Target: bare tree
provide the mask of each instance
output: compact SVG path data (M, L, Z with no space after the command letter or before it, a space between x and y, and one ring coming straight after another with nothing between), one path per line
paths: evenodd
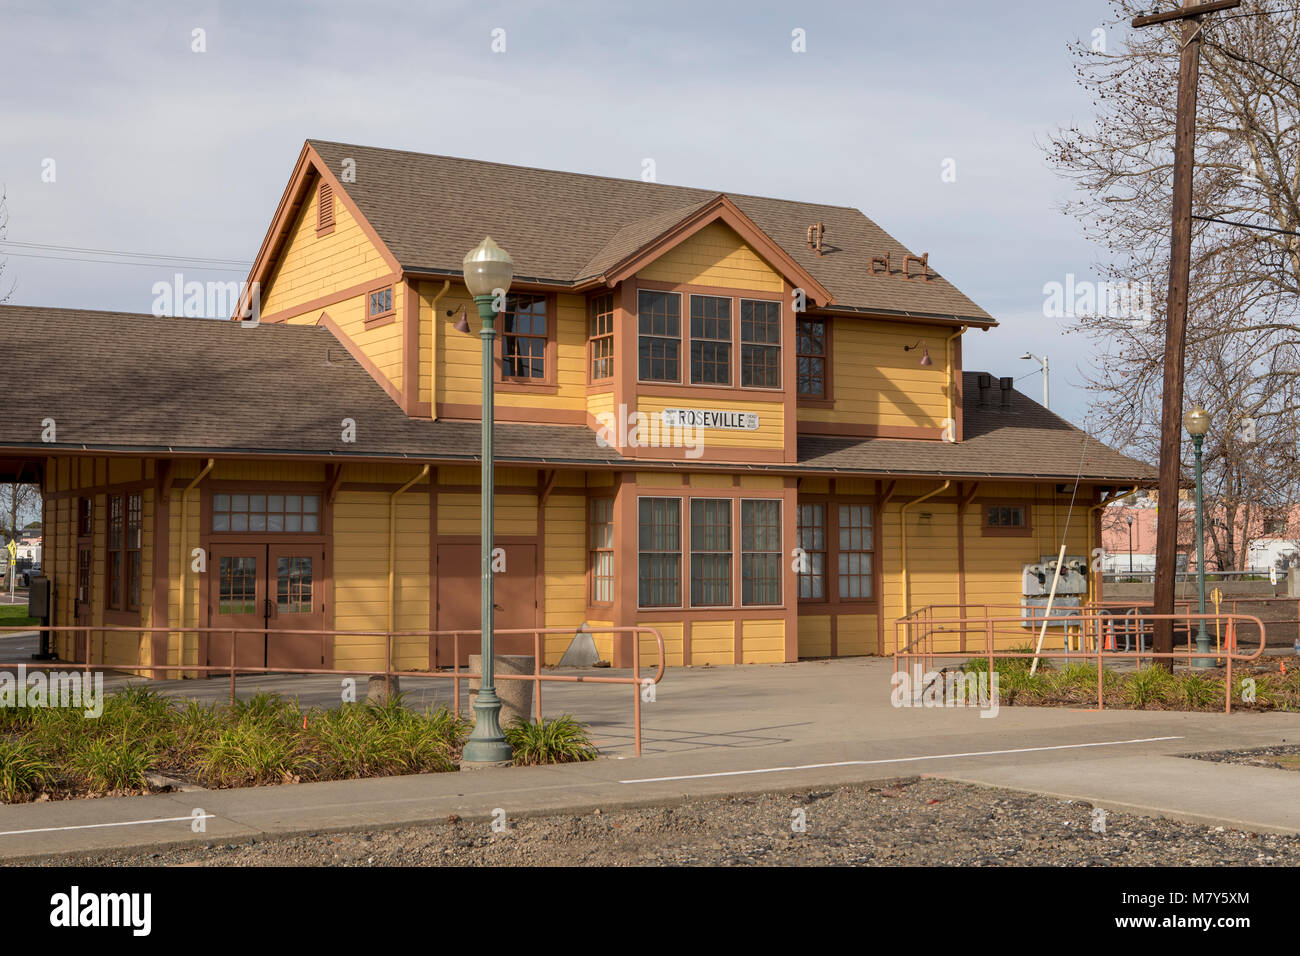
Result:
M1205 445L1207 513L1222 514L1222 528L1211 522L1208 562L1228 567L1244 564L1249 546L1239 529L1251 527L1251 516L1297 499L1297 387L1300 377L1300 26L1296 0L1248 0L1239 8L1204 23L1193 204L1195 223L1188 323L1186 402L1202 404L1216 419ZM1170 217L1179 26L1133 32L1112 51L1075 43L1077 77L1097 105L1093 124L1060 130L1045 144L1050 163L1078 187L1078 197L1065 205L1101 249L1097 271L1115 286L1146 288L1144 315L1101 309L1079 317L1070 329L1093 340L1097 359L1085 382L1093 394L1093 413L1106 440L1152 462L1158 455ZM1143 11L1150 3L1113 0L1117 26ZM1190 465L1190 443L1185 443L1185 468Z

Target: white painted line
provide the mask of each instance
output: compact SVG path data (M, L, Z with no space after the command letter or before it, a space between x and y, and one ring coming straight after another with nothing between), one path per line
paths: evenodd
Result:
M217 815L204 813L197 815L188 815L180 817L116 822L82 825L40 828L0 832L0 836L17 835L45 832L49 832L136 825L167 822L191 821L201 819L213 818Z
M746 770L624 780L618 781L623 784L678 781L685 780L782 772L839 767L872 765L966 757L1036 752L1167 741L1184 739L1180 736L1165 736L1127 740L975 752L945 754L871 760L859 760Z

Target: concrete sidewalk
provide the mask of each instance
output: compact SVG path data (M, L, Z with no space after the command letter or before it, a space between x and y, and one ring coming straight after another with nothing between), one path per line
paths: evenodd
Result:
M1262 831L1300 832L1300 773L1180 758L1179 753L1254 747L1300 741L1300 715L1243 713L1231 715L1003 707L994 719L981 718L976 710L897 708L890 705L891 660L866 658L781 665L671 670L644 709L645 757L631 757L631 688L572 685L546 689L546 713L572 712L590 725L608 757L590 764L483 771L7 806L0 808L0 858L186 842L231 841L254 836L442 821L450 814L485 822L499 806L510 817L537 813L667 803L690 797L880 781L921 773L1087 800L1099 805ZM206 833L192 833L191 818L196 809L206 815Z

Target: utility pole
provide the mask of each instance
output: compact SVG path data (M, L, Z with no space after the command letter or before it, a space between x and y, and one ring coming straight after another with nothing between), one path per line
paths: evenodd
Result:
M1137 17L1131 22L1134 29L1181 20L1182 25L1176 113L1171 249L1162 404L1156 551L1153 614L1170 616L1174 610L1183 392L1185 375L1184 349L1190 281L1192 204L1196 108L1202 21L1203 15L1239 6L1242 0L1216 0L1207 3L1185 0L1182 9ZM1154 620L1153 650L1157 653L1173 652L1173 620ZM1172 669L1172 658L1158 659L1166 669Z

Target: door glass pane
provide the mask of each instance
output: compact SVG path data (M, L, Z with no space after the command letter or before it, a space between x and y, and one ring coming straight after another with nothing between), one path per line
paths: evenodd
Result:
M225 615L247 615L256 613L257 558L242 556L235 557L224 556L219 559L219 590L218 613Z
M277 561L277 612L282 613L310 613L312 609L312 557L279 557Z

